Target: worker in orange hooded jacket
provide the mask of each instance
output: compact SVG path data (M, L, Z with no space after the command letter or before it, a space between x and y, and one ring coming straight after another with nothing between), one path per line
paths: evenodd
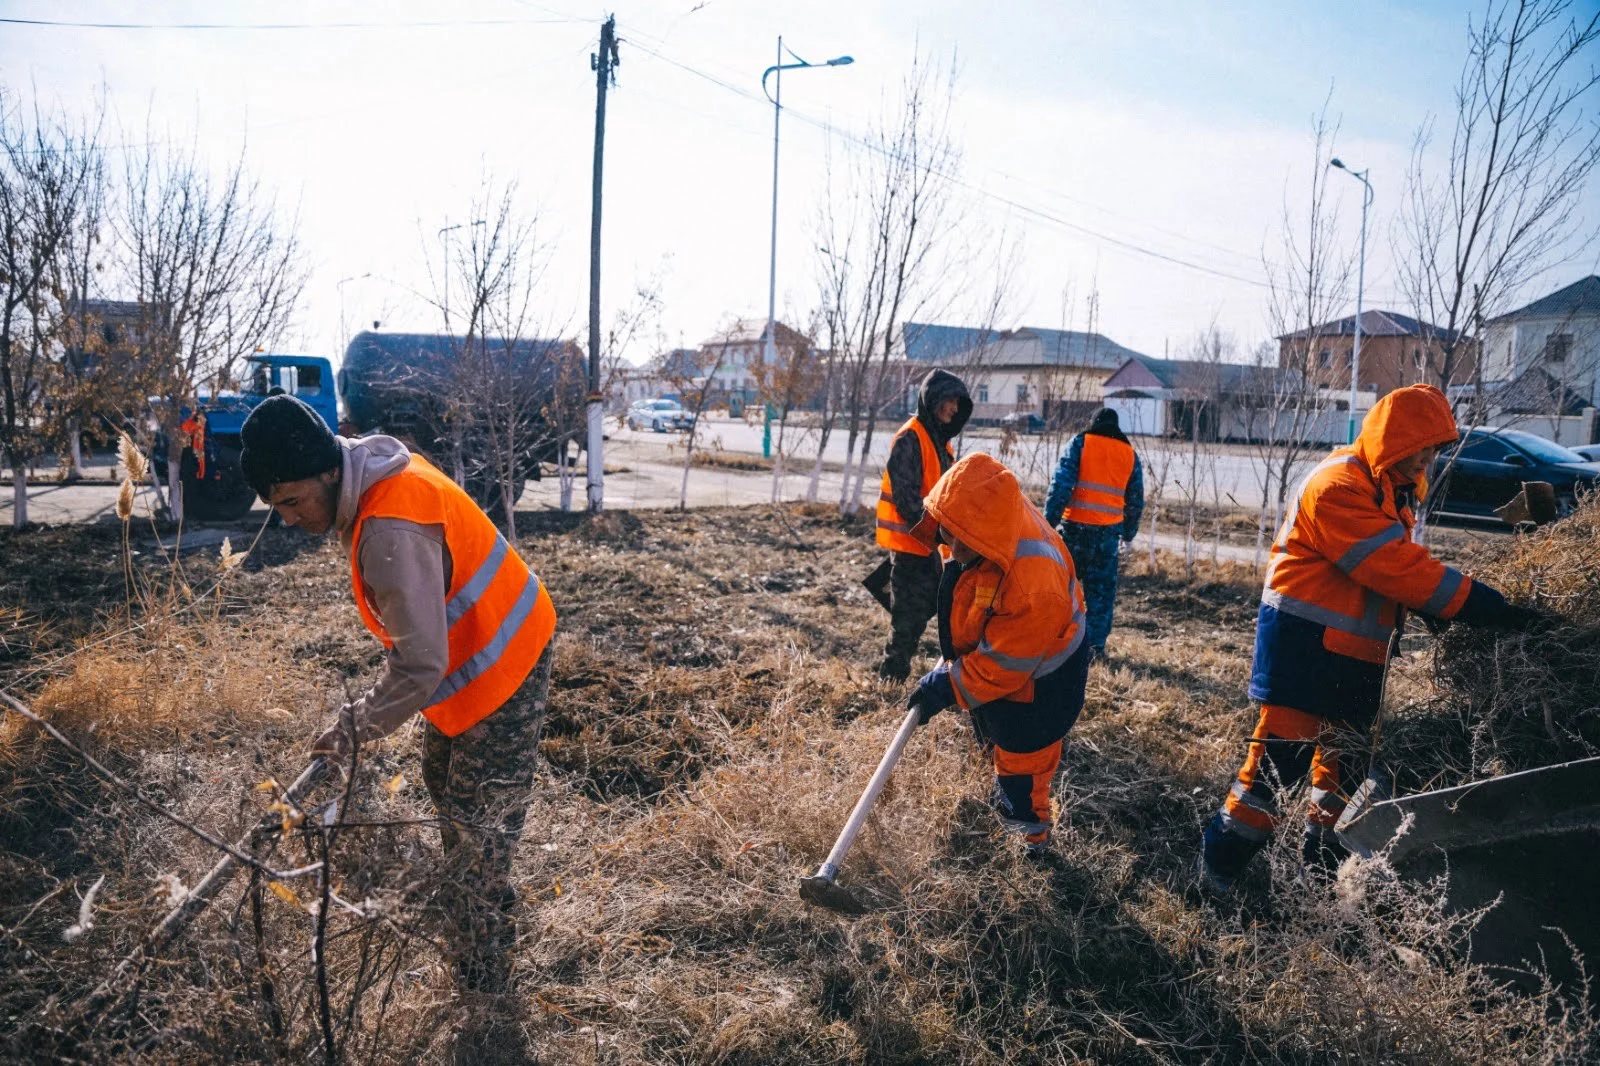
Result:
M1352 759L1363 751L1378 710L1391 639L1408 608L1434 620L1504 628L1526 628L1539 613L1508 604L1498 591L1440 562L1412 540L1413 504L1426 492L1426 474L1442 447L1457 440L1456 417L1439 389L1419 383L1387 393L1369 410L1355 444L1335 450L1305 480L1273 545L1258 617L1250 695L1262 709L1237 780L1202 836L1201 874L1213 889L1226 890L1283 818L1276 797L1311 774L1311 791L1303 849L1307 867L1331 869L1346 853L1332 831L1361 772Z
M1072 561L1060 537L1023 493L1013 473L990 454L973 453L953 465L935 485L923 504L952 555L941 577L937 613L942 662L920 680L909 702L921 708L923 722L953 704L972 715L974 729L994 743L993 757L997 780L993 800L1006 827L1023 835L1030 855L1042 854L1048 842L1052 821L1050 785L1061 759L1063 740L1083 706L1088 661L1085 604Z

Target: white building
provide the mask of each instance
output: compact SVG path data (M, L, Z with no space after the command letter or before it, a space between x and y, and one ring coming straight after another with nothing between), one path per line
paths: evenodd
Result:
M1589 406L1600 406L1600 277L1590 276L1487 323L1483 335L1484 379L1488 382L1512 382L1535 368L1545 371L1560 388L1582 396Z

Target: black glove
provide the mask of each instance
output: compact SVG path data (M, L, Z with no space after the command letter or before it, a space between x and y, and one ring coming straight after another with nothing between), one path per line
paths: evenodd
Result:
M1517 632L1524 632L1542 627L1548 622L1549 616L1543 611L1525 606L1508 604L1494 627Z

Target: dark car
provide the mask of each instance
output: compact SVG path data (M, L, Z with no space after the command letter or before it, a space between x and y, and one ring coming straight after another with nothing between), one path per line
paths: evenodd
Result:
M1446 448L1432 467L1430 494L1436 494L1435 514L1459 518L1497 520L1494 511L1516 496L1525 481L1548 481L1556 491L1558 511L1564 515L1572 511L1578 494L1595 492L1600 482L1600 462L1587 461L1584 456L1531 433L1509 429L1480 429L1469 431L1454 464L1446 475L1452 449Z
M1045 420L1039 415L1028 412L1014 412L1003 416L1000 420L1001 427L1020 433L1031 434L1044 432L1047 427Z

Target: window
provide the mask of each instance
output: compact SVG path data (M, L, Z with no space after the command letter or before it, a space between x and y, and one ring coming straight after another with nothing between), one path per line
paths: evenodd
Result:
M1423 367L1423 354L1421 348L1415 348L1413 352L1413 365L1416 370L1420 371Z
M1330 368L1332 364L1331 353L1329 349L1322 349L1319 354L1318 361L1319 368Z
M320 395L322 390L321 368L314 366L301 366L296 368L296 383L295 394L302 396L313 396Z
M1569 333L1563 334L1551 334L1546 338L1545 347L1545 358L1548 363L1556 364L1567 362L1573 343L1573 335Z
M976 386L977 390L977 403L987 403L989 398L988 395L988 387L987 383L980 383Z
M1504 443L1492 437L1472 435L1460 454L1460 459L1489 462L1503 462L1513 450Z
M1025 383L1016 385L1016 403L1021 404L1027 404L1029 397L1029 386Z

